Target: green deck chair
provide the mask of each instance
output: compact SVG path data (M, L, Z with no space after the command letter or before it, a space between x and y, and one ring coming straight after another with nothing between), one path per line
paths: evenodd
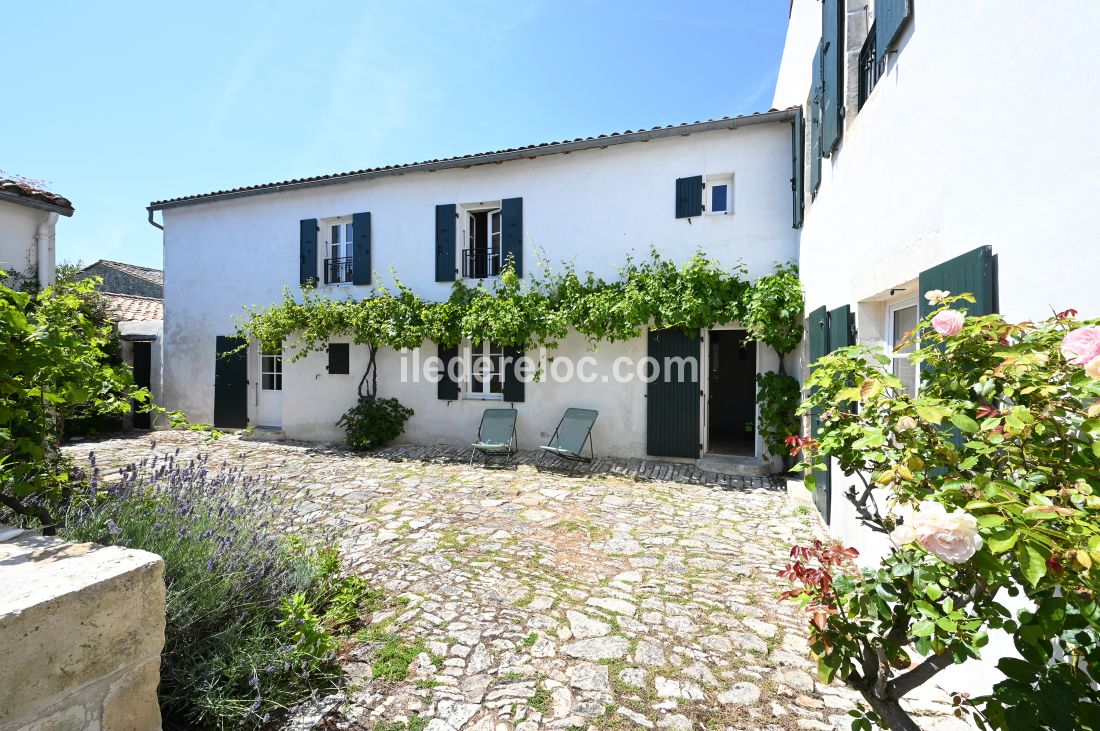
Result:
M540 462L543 455L549 453L562 458L575 461L590 462L594 459L594 451L591 432L599 411L588 409L568 408L553 434L549 444L541 447ZM582 455L582 450L587 441L591 455L586 457Z
M489 408L484 410L479 428L476 442L472 445L471 464L477 454L481 454L487 461L491 458L506 458L515 454L518 448L518 438L516 429L517 409Z

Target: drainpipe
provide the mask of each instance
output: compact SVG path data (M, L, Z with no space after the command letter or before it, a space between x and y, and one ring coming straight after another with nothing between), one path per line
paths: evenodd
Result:
M36 236L37 254L37 274L39 289L56 284L55 259L55 237L56 223L59 217L58 212L49 212L43 222L39 225Z
M161 230L164 229L163 225L156 223L154 219L154 211L152 208L148 208L148 223L157 228Z

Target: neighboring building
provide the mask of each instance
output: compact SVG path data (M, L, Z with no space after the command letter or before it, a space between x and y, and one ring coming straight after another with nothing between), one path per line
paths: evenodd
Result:
M794 0L773 104L806 104L805 207L799 258L809 314L805 363L852 341L871 345L894 357L894 373L913 390L919 389L919 375L894 346L928 306L922 295L930 289L973 292L979 300L971 312L999 312L1012 321L1041 318L1072 307L1091 318L1100 313L1100 291L1094 277L1100 259L1093 219L1100 182L1100 145L1095 144L1095 121L1100 114L1100 96L1086 80L1100 78L1100 57L1081 50L1094 47L1100 3L1074 3L1047 8L1037 16L1033 6L1017 3L957 3L914 0ZM850 482L836 469L814 497L834 536L859 549L863 560L873 564L886 549L883 539L862 527L843 493ZM967 691L997 678L997 673L960 673Z
M305 439L341 439L336 421L356 400L356 386L366 364L367 348L350 345L350 367L330 368L324 353L295 361L250 350L239 363L215 355L236 345L227 340L244 305L268 305L279 300L284 289L316 275L322 292L336 298L365 296L392 269L403 283L425 299L446 300L456 277L473 283L497 275L502 255L513 255L523 271L532 272L540 262L571 262L578 268L612 280L629 255L643 259L654 246L663 257L682 263L699 250L729 268L743 263L754 279L797 257L797 232L792 226L792 111L773 112L257 186L156 202L149 209L163 214L165 283L164 406L183 409L191 419L229 426L262 425ZM596 356L596 383L535 382L518 389L506 380L461 383L453 392L432 382L402 383L400 354L384 349L378 357L379 396L397 398L416 411L402 438L409 442L470 444L484 408L501 402L517 404L521 448L544 444L567 406L599 409L594 435L598 454L697 458L701 452L724 451L759 457L764 453L755 429L755 374L777 368L776 353L745 339L734 322L692 338L650 334L625 343L603 343L591 354L581 336L568 336L553 355ZM646 382L604 383L617 357L642 361L653 346L703 358L699 388L685 388L668 400L647 397ZM487 343L474 354L466 343L452 357L497 361L504 350ZM721 384L713 419L708 404L714 384ZM436 356L437 346L426 342L422 354ZM727 352L732 357L708 358L710 352Z
M95 276L104 280L98 289L106 300L108 311L117 324L122 345L122 360L131 366L136 384L148 388L153 395L154 403L161 404L163 391L162 375L163 353L163 274L161 270L108 260L100 260L82 269L76 276L77 280ZM128 420L128 425L140 428L150 428L151 420L148 414L134 413Z
M17 287L22 281L41 289L55 283L56 251L56 224L59 216L72 216L74 212L71 202L62 196L48 192L25 180L0 178L0 270L8 271Z
M76 280L95 276L104 280L99 288L102 292L150 298L159 300L163 298L163 274L162 270L108 260L99 260L84 268L76 276Z

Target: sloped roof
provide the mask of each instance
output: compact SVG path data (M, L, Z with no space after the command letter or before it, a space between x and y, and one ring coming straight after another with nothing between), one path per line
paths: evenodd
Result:
M103 265L108 266L134 276L141 278L158 285L163 285L163 270L152 268L121 262L100 259L94 263L84 268L84 272L98 265Z
M117 322L136 321L148 321L163 320L163 303L161 299L129 295L105 293L103 296L107 303L108 310L112 318Z
M53 211L66 216L72 216L74 212L71 202L67 198L40 188L25 180L4 178L0 176L0 200L42 209Z
M785 110L772 109L767 112L656 127L634 131L629 130L570 140L538 143L520 147L410 163L392 165L249 186L154 201L147 207L150 211L306 187L335 184L385 176L503 162L552 154L561 154L583 149L600 148L612 145L724 129L731 129L759 123L788 121L794 118L796 106Z

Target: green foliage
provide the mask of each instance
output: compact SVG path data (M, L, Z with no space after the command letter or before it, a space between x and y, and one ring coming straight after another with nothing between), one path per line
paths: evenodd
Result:
M74 414L120 415L131 411L131 401L146 403L151 396L146 390L135 387L129 369L108 357L114 338L114 325L92 313L87 302L95 296L94 281L54 286L36 295L16 291L0 283L0 497L5 507L20 516L32 515L43 524L50 525L68 479L68 467L56 449L62 434L64 417Z
M813 613L812 644L823 680L837 676L862 691L872 710L887 721L900 710L899 696L946 666L980 656L990 629L1002 629L1011 635L1020 657L1003 659L998 667L1007 675L990 694L959 702L981 728L1052 729L1100 727L1100 698L1094 686L1100 666L1100 494L1100 456L1095 446L1100 435L1100 382L1063 356L1059 350L1066 333L1099 321L1079 321L1065 313L1041 322L1007 323L999 316L967 317L959 334L942 336L931 327L931 316L971 296L945 297L942 307L922 322L914 334L922 378L918 397L906 394L884 355L861 345L839 350L817 361L806 385L811 393L801 412L820 411L823 424L817 440L806 443L803 468L823 468L826 456L862 485L849 496L867 526L891 536L894 548L878 568L856 571L811 557L793 562L786 574L804 584L791 595ZM1000 598L1023 593L1030 607L1013 615ZM880 510L879 489L889 490L891 510ZM926 658L917 668L902 673L919 655ZM879 657L896 671L887 676Z
M65 518L65 539L120 545L158 553L165 561L166 609L165 643L161 661L160 704L168 722L178 728L264 727L267 718L318 693L334 691L341 676L332 661L338 642L335 630L351 623L356 610L377 593L369 591L361 578L339 576L339 556L332 550L314 551L304 540L284 533L284 500L262 477L247 476L238 469L212 470L204 458L183 463L157 455L125 470L119 483L101 487L96 470ZM329 537L315 535L314 540L332 542Z
M799 422L796 413L801 396L799 382L793 377L773 372L758 373L756 379L759 387L757 401L760 405L760 430L769 454L787 456L785 441L787 437L798 432Z
M411 642L406 642L396 635L389 635L381 645L373 652L373 677L384 680L395 681L405 680L408 676L408 668L411 663L419 654L427 652L427 646L421 638Z
M403 431L405 424L414 412L396 399L387 399L373 400L367 399L361 401L346 412L336 424L346 429L346 438L348 446L356 450L370 450L381 446L398 437Z
M796 265L778 267L773 275L759 279L752 288L744 304L744 315L742 320L750 337L771 346L780 355L793 351L801 343L804 329L802 323L804 304L803 292Z

